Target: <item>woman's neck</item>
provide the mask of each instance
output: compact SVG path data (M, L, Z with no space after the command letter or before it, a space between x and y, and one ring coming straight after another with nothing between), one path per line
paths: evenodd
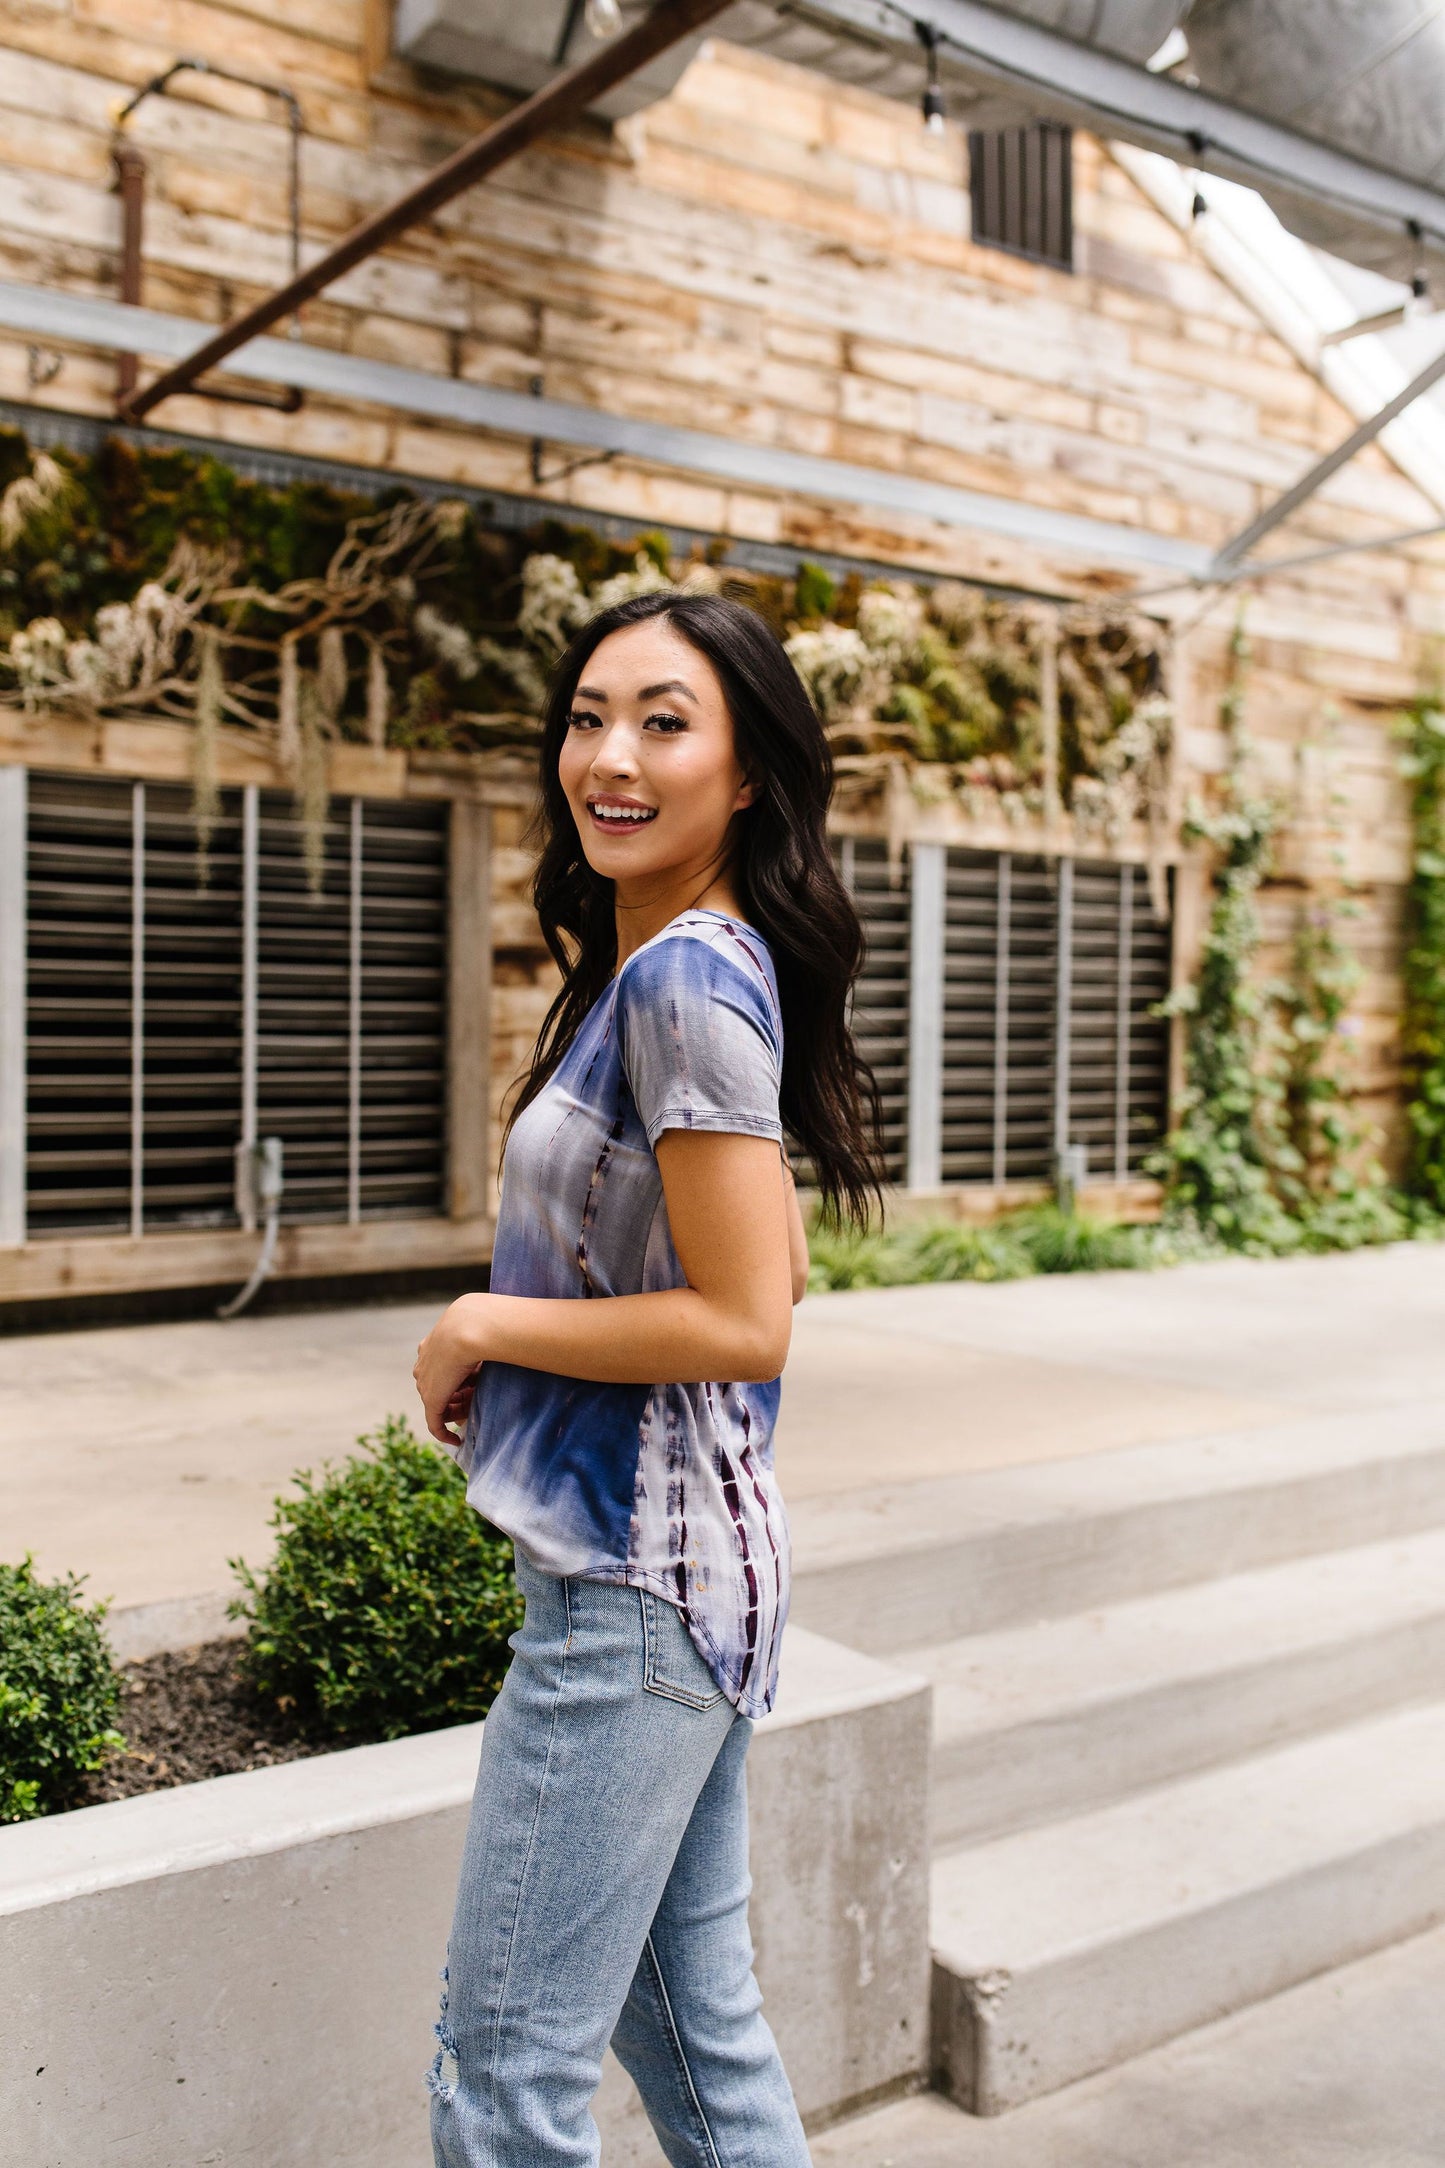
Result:
M617 931L617 966L685 911L693 908L717 911L742 918L742 912L730 868L724 868L699 888L697 877L683 878L657 889L650 884L641 896L619 886L614 895Z

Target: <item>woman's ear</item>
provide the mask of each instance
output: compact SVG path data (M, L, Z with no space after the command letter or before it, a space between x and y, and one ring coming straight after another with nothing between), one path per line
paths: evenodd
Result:
M742 810L754 804L760 792L760 785L756 778L745 771L743 781L740 785L734 801L734 810Z

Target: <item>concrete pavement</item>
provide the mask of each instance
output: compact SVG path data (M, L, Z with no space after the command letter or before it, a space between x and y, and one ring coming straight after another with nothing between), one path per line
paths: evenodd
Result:
M1356 1407L1386 1417L1391 1406L1445 1394L1445 1247L1414 1245L1349 1257L1198 1265L1150 1275L1119 1274L812 1295L797 1309L778 1447L784 1490L793 1501L1268 1424L1310 1411ZM411 1410L414 1347L436 1314L430 1303L13 1337L0 1341L0 1558L33 1551L43 1573L77 1570L121 1606L171 1601L230 1586L229 1557L266 1558L271 1503L296 1468L341 1456L388 1412Z

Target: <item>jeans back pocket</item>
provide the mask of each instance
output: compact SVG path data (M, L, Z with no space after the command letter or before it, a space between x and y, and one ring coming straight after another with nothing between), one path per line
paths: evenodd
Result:
M644 1639L644 1690L700 1710L710 1708L723 1698L723 1689L716 1683L692 1640L679 1608L647 1590L640 1591Z

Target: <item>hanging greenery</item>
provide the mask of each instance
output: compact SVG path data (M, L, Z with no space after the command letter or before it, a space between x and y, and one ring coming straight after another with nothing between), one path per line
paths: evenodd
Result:
M1218 808L1191 803L1185 821L1185 838L1207 842L1216 850L1215 893L1195 982L1171 1000L1169 1010L1186 1018L1185 1086L1174 1129L1152 1166L1166 1181L1169 1212L1195 1222L1228 1248L1270 1254L1293 1246L1289 1219L1273 1189L1270 1167L1278 1162L1281 1133L1281 1093L1267 1056L1270 999L1257 974L1260 929L1256 897L1266 871L1279 809L1252 789L1243 703L1249 653L1240 623L1231 643L1231 671L1219 714L1229 754Z
M911 796L953 796L968 814L1020 823L1065 812L1107 847L1140 818L1162 835L1170 728L1160 627L1116 609L1007 604L952 580L926 588L901 580L841 580L805 561L790 580L727 566L724 543L677 562L660 534L620 544L549 519L526 536L489 529L472 506L389 489L373 500L307 483L278 486L246 480L215 459L109 441L92 456L31 451L17 431L0 431L0 704L81 714L167 716L196 725L197 812L204 828L213 815L217 731L224 725L258 734L309 804L328 739L444 751L532 746L548 674L568 639L591 614L628 595L671 586L726 592L756 608L778 631L817 702L834 748L844 806L882 806L897 827Z
M1419 699L1402 718L1403 769L1410 792L1413 835L1413 856L1404 965L1405 991L1402 1038L1410 1133L1407 1186L1411 1198L1431 1215L1445 1215L1445 710L1438 695Z
M1408 1232L1407 1219L1372 1156L1370 1133L1355 1115L1347 1015L1362 974L1341 929L1354 907L1347 896L1316 895L1300 905L1288 971L1273 979L1260 969L1259 888L1269 875L1273 843L1285 810L1256 787L1245 710L1249 653L1242 620L1231 641L1229 676L1219 712L1229 757L1216 806L1190 805L1185 837L1210 843L1217 855L1214 898L1195 983L1165 1006L1186 1019L1185 1087L1173 1132L1152 1163L1166 1183L1166 1217L1198 1227L1225 1247L1253 1254L1343 1248L1396 1239Z

